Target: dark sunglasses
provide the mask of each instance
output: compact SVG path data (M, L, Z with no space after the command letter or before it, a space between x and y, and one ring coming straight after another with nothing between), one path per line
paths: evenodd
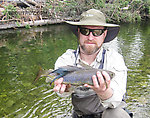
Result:
M106 27L103 29L91 29L80 27L79 26L79 30L81 33L82 34L86 36L87 36L91 33L89 32L92 32L93 36L98 36L102 35L107 28Z

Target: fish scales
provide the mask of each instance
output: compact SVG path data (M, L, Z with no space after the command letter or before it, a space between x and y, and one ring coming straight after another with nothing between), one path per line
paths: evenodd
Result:
M92 78L92 76L96 74L96 72L92 70L79 70L81 71L76 71L68 74L62 77L64 78L63 83L66 83L74 85L82 85L86 83L87 84L93 85Z
M96 75L97 71L102 72L102 71L106 71L110 76L110 80L111 79L115 76L115 73L112 72L107 70L100 69L96 69L91 67L85 66L85 67L69 66L63 66L65 67L61 67L55 70L52 70L50 73L50 70L45 70L41 72L39 72L39 73L35 80L37 81L40 77L46 76L47 78L46 77L46 82L50 82L51 85L53 82L61 77L65 78L63 79L63 83L68 84L74 85L78 86L86 84L93 85L92 76L95 75Z
M80 69L82 70L78 70L70 73L62 77L65 79L63 79L63 83L75 85L84 85L86 82L86 84L93 85L92 76L95 75L96 75L97 71L101 71L99 72L105 71L109 74L111 79L112 79L114 75L115 74L110 71L103 70L99 69Z

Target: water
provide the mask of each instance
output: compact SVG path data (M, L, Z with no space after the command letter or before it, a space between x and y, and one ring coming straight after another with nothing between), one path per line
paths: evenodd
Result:
M41 78L37 83L33 84L35 78L40 67L46 69L53 68L56 60L66 49L71 48L76 49L77 45L77 41L76 38L65 25L57 25L52 25L41 27L37 27L30 29L26 29L10 30L0 31L0 89L0 117L9 118L13 117L18 118L25 118L54 117L70 117L72 109L71 101L70 97L65 98L61 98L57 96L57 94L52 91L53 86L50 87L46 82L45 84L45 79ZM150 82L150 29L150 23L148 22L136 25L138 24L121 24L121 28L120 33L118 37L118 41L116 40L113 41L112 45L116 45L119 52L123 54L127 66L129 70L128 73L127 97L128 109L134 113L135 118L148 118L150 115L150 96L149 92Z
M119 36L120 43L119 41L119 43L122 50L123 56L124 54L125 61L129 70L128 73L128 97L127 102L131 111L133 111L135 118L150 118L150 26L150 22L146 22L146 23L131 25L132 24L126 25L127 24L122 25L121 32Z

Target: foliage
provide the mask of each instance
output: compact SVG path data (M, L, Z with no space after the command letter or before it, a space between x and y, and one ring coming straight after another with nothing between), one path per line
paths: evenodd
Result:
M32 27L28 24L26 25L25 26L26 29L30 29Z
M54 12L56 16L58 15L65 18L67 17L71 17L72 19L76 20L77 16L78 16L84 11L88 9L94 8L99 9L106 15L108 21L113 22L135 22L140 21L146 18L150 18L150 4L149 0L68 0L62 1L55 0L51 1L48 1L48 5L53 9L53 14Z
M150 17L150 1L148 0L47 0L47 2L40 7L34 7L20 8L12 4L6 4L4 7L3 16L1 19L3 20L16 19L18 23L19 22L23 22L39 20L42 18L43 19L53 19L72 20L78 20L80 15L82 12L92 8L98 9L102 11L105 14L107 21L112 22L138 22L145 19L149 19ZM17 20L18 18L19 20L19 21Z
M8 6L4 6L5 10L3 11L3 15L6 16L6 19L11 19L15 17L15 18L19 18L19 14L17 14L17 10L15 6L11 4L8 4Z
M112 3L109 3L105 4L105 8L100 8L99 6L99 10L100 9L106 14L107 18L108 21L115 22L133 22L140 21L145 18L146 18L147 15L147 18L150 13L145 11L146 9L150 9L147 7L149 7L146 2L139 0L117 0L119 1L114 1L112 5Z
M77 15L81 14L81 12L85 9L87 10L86 6L85 5L85 4L80 1L70 0L66 1L68 0L64 1L50 0L48 0L47 5L46 3L46 7L51 9L51 13L54 19L55 18L62 18L60 19L65 18L63 19L70 17L72 17L72 19L76 18Z

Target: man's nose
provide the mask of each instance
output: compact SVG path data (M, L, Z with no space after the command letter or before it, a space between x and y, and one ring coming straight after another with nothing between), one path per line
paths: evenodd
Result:
M88 36L88 40L93 40L94 38L93 34L92 33L91 31L90 34Z

